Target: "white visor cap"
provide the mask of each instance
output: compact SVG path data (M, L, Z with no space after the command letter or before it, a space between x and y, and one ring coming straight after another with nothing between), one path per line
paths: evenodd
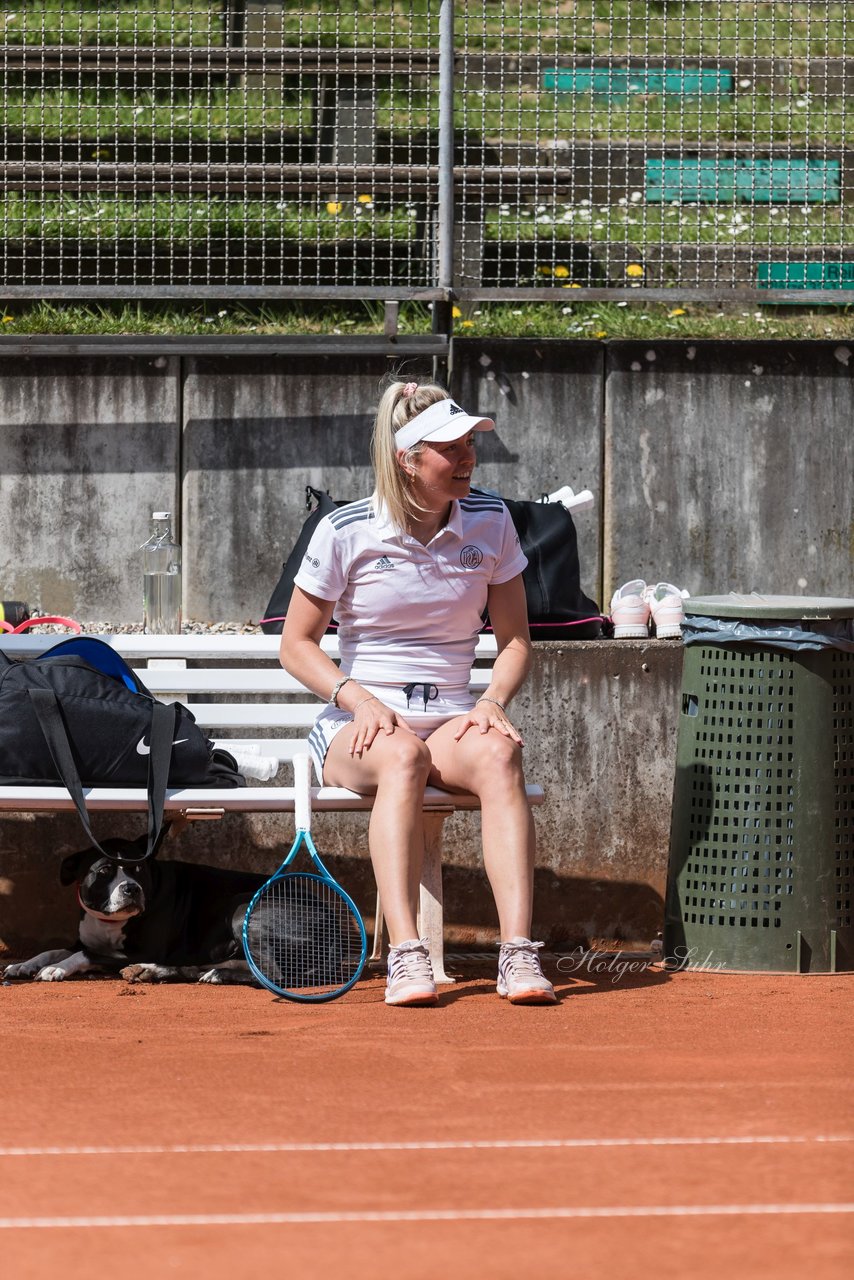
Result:
M406 449L422 441L439 442L455 440L473 431L489 431L494 429L496 423L490 418L469 415L449 397L432 404L395 433L395 444L398 449Z

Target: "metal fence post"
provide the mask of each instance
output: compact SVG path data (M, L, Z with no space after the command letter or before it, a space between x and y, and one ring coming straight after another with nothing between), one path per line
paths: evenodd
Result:
M437 248L436 261L437 284L439 288L453 289L454 283L454 11L453 0L441 0L439 16L439 112ZM450 334L452 327L452 302L434 302L432 332Z

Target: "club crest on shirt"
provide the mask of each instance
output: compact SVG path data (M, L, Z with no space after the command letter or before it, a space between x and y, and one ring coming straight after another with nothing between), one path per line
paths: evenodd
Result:
M460 553L460 562L463 567L469 569L479 567L483 560L483 553L479 547L470 544L463 547Z
M315 569L320 568L320 561L317 557L313 557L307 552L304 557L305 561Z
M386 556L384 555L376 561L374 568L378 570L391 570L395 568L394 563Z

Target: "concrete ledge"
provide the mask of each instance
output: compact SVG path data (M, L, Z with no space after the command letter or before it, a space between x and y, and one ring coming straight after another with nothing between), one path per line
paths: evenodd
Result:
M637 641L538 643L532 677L514 704L514 718L526 743L527 775L544 786L547 801L535 812L538 834L534 933L554 946L610 940L646 945L662 926L683 648L677 641ZM74 896L58 886L59 859L86 843L75 815L0 815L0 954L20 955L74 938L77 912ZM447 823L445 871L446 935L451 945L489 945L496 937L496 916L480 858L479 815L459 814ZM203 823L185 830L172 844L172 857L272 872L292 837L292 821L279 815L228 815L219 823ZM373 911L374 886L367 854L367 815L318 815L314 833L320 851L367 916ZM138 834L140 817L99 814L96 830L104 835Z

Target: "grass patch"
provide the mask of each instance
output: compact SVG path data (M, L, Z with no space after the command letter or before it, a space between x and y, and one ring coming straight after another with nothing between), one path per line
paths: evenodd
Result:
M699 0L676 4L668 0L507 0L503 4L462 5L457 17L457 48L522 53L553 49L566 57L590 55L696 57L772 56L807 57L841 56L854 54L854 24L846 23L845 0L720 0ZM79 0L73 6L63 0L6 0L0 19L0 39L18 43L218 45L225 39L222 6L202 0ZM272 8L267 25L288 45L426 47L437 41L438 6L431 0L336 0L307 0L282 7L281 16Z
M455 316L455 333L461 337L479 337L605 339L628 338L803 339L854 340L854 306L810 312L771 306L744 310L672 305L555 303L483 305ZM36 304L8 304L0 312L0 336L13 334L194 336L205 335L279 335L382 334L383 306L376 302L342 305L302 302L248 306L230 303L185 306L161 303L81 305L44 303ZM432 318L429 305L403 302L400 308L400 334L430 334Z
M110 241L125 239L168 241L187 244L213 238L291 240L326 244L341 240L405 241L411 239L416 215L415 205L379 209L367 193L361 200L329 200L307 206L281 202L213 198L209 200L163 197L135 201L129 197L47 195L43 197L13 193L0 203L0 224L5 238L17 240L35 238Z
M540 93L533 89L481 90L471 87L455 95L456 120L470 143L481 139L498 146L503 138L527 146L552 140L660 142L678 140L683 145L744 142L760 148L773 143L847 145L854 136L854 102L846 98L817 98L808 94L774 97L764 94L713 99L675 99L660 95L609 101L588 95ZM279 141L282 134L312 135L314 102L308 78L304 86L277 91L263 88L219 87L191 92L100 88L7 90L0 106L0 126L29 140L91 141L93 153L123 141L147 145L174 142L236 142ZM377 129L397 136L438 129L438 94L425 89L379 89L376 94ZM558 152L559 163L570 158Z
M39 239L169 241L186 245L212 237L242 240L298 241L328 244L344 240L409 241L414 237L419 208L414 202L391 207L374 201L370 194L299 205L289 201L155 197L149 200L91 195L11 195L0 201L0 227L5 240ZM573 205L500 206L485 213L484 240L536 244L538 256L559 276L571 277L570 245L622 243L639 254L662 244L703 244L764 250L854 245L854 209L836 206L754 206L746 205L645 206L640 191L615 206Z

